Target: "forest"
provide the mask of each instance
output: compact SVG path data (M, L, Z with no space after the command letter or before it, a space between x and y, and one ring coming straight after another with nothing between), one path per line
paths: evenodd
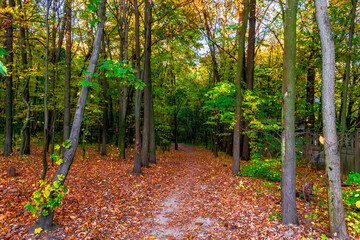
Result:
M359 23L360 7L356 0L90 0L2 0L0 12L0 239L358 239L360 235L360 96L357 89L360 85Z

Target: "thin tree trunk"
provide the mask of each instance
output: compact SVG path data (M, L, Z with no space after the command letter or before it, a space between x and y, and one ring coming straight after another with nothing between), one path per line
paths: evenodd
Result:
M331 26L328 13L327 0L315 0L316 17L320 35L322 54L322 92L323 106L322 110L324 118L323 117L325 144L326 172L328 184L328 199L329 219L330 231L334 238L346 239L349 238L347 231L345 219L345 214L343 205L341 184L340 157L338 149L338 140L335 120L336 116L335 107L335 49L334 42L331 30Z
M248 42L247 59L247 66L246 71L247 71L246 75L247 79L247 89L252 90L253 90L254 74L255 53L256 27L256 0L250 0L250 7L249 30L249 38ZM249 160L250 158L250 139L248 135L244 133L243 141L243 145L242 156L244 160ZM249 122L250 121L245 120L245 128L244 126L245 132L246 132L250 131Z
M101 135L102 146L101 151L101 155L104 156L107 154L106 148L107 138L107 131L108 125L107 127L108 118L107 120L108 112L108 101L107 103L108 95L108 86L107 79L105 75L105 70L103 69L101 69L101 75L103 91L103 117ZM105 47L105 42L103 38L103 46L101 51L104 59L106 58Z
M14 56L13 49L13 27L12 23L13 19L13 15L10 13L6 13L7 17L7 24L5 24L5 36L4 49L8 52L8 56L5 56L5 60L7 67L8 73L5 77L6 88L5 113L6 117L5 122L5 135L4 150L3 155L10 156L12 152L12 146L13 128L12 124L13 120L13 89L12 91L13 85L13 73L12 75L13 67L13 60ZM15 7L15 0L9 0L9 7ZM7 1L3 1L3 7L5 8L7 7L6 2Z
M72 27L71 20L72 15L71 0L66 0L65 5L66 13L65 17L66 25L66 46L65 67L65 78L64 99L64 111L63 140L64 142L69 138L70 134L70 121L71 117L70 112L70 91L71 69L71 49L72 45L71 40L71 31Z
M241 90L242 86L243 76L243 68L244 58L243 58L245 50L245 38L247 27L249 8L249 0L244 0L244 7L242 17L239 21L242 25L239 36L238 45L238 56L236 74L235 82L236 90L236 94L235 117L235 121L233 141L233 155L232 174L237 175L240 169L240 146L241 132L240 125L241 127L242 104L242 99L243 99Z
M137 174L141 174L141 140L140 125L140 121L141 93L140 88L136 89L135 100L135 137L134 160L134 165L133 172ZM136 74L137 81L140 81L141 77L140 54L140 49L139 26L139 13L138 4L137 0L134 0L135 16L135 42L136 60L136 64L137 76Z
M149 150L150 128L150 109L151 83L152 85L151 78L151 66L150 62L151 54L151 20L152 22L151 15L151 8L152 0L145 0L145 36L144 59L144 82L146 86L144 88L144 119L142 145L141 162L142 166L147 167L149 166Z
M62 185L66 179L75 155L78 143L80 130L87 97L88 91L88 86L83 84L80 94L74 118L70 135L70 142L71 146L69 148L65 148L63 158L63 163L59 167L52 181L52 185L55 181L59 181ZM87 72L88 72L85 76L85 81L91 82L94 71L97 64L101 45L102 36L104 31L105 17L105 0L100 1L99 17L101 21L98 26L93 46L93 50L88 67ZM48 209L44 209L49 211L49 215L45 216L41 213L36 224L28 230L31 232L40 227L45 230L51 228L54 216L54 212L52 212Z
M128 101L128 86L125 82L124 84L121 109L120 116L120 140L119 144L120 148L120 157L121 159L125 159L125 141L126 125L126 121ZM124 42L124 59L128 61L128 46L129 26L129 22L125 20ZM124 11L124 19L126 19L125 13ZM125 11L125 7L124 10Z
M155 125L154 113L153 102L153 96L152 91L151 89L150 104L150 130L149 149L149 162L152 163L156 163L156 144Z
M29 121L30 115L29 92L29 84L30 76L27 76L24 84L21 96L22 100L24 103L26 107L25 121L21 129L21 140L20 155L20 159L22 159L23 154L30 154L30 134ZM31 61L29 65L28 62L28 56L26 46L26 33L25 29L22 24L20 27L20 36L21 56L22 60L23 70L24 73L28 71L32 66ZM22 12L21 17L22 20L26 19L25 18L25 14L23 13L24 9L23 10L21 0L18 0L17 3Z
M295 139L295 72L296 50L296 28L297 0L287 0L285 11L284 45L283 70L283 122L282 145L282 179L281 183L282 209L282 224L287 225L299 225L296 204L296 172Z
M47 155L48 143L49 134L48 125L49 116L47 103L48 85L48 60L49 40L49 22L48 24L49 18L50 0L47 0L46 9L46 37L45 58L45 84L44 105L44 140L42 153L42 157L43 171L41 175L41 179L43 180L45 179L48 167L47 158L46 160Z
M341 113L341 137L342 139L347 128L346 123L347 98L348 88L350 76L350 71L351 55L353 38L355 23L354 25L356 14L356 8L358 0L351 0L352 4L352 11L350 23L349 37L348 42L348 48L346 62L346 69L345 73L344 86L342 102Z

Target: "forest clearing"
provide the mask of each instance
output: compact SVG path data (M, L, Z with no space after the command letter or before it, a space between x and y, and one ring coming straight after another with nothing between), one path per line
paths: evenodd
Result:
M222 155L215 159L210 151L181 144L177 151L172 148L170 152L160 154L157 164L143 170L143 176L132 173L132 159L118 160L115 148L109 149L109 156L101 156L96 149L89 149L83 161L80 149L77 154L70 173L68 188L69 190L60 208L56 210L55 225L54 229L36 234L29 234L28 230L36 220L24 207L38 186L39 168L41 152L39 148L19 163L15 154L11 163L6 158L1 158L0 205L1 230L0 235L7 239L176 239L320 239L322 234L318 229L328 232L326 206L318 203L326 201L324 171L316 172L309 168L309 179L316 184L317 191L313 200L309 203L298 197L299 226L290 227L280 224L279 218L281 215L279 182L241 176L235 177L231 176L231 157ZM16 165L17 176L13 178L5 177L8 165ZM304 166L301 164L296 187L301 190ZM51 168L48 174L53 176L55 168ZM242 161L241 165L248 163Z

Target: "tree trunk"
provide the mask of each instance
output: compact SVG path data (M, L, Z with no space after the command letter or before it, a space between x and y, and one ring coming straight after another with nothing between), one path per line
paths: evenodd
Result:
M295 72L296 50L296 26L297 0L287 0L285 11L284 43L283 72L283 117L282 150L282 179L281 183L282 209L282 224L287 225L299 225L296 204L296 159L295 150L296 152L295 143Z
M66 0L65 5L66 13L65 17L66 23L66 43L65 70L65 78L64 99L64 111L63 140L64 142L69 138L70 134L70 122L71 118L70 111L70 91L71 69L71 49L72 45L71 40L71 34L72 28L71 21L72 13L71 2L70 0Z
M247 71L246 75L247 79L247 89L252 90L253 90L254 74L254 62L255 56L256 24L256 0L250 0L250 7L249 30L249 38L248 42L247 59L247 66L246 71ZM249 160L250 158L250 139L248 135L244 133L242 156L244 160ZM245 120L245 124L244 128L246 132L250 131L249 122L250 121Z
M7 19L6 18L7 24L4 25L5 29L5 36L4 49L8 52L8 56L5 56L5 60L7 67L8 73L5 77L6 89L5 112L6 117L5 122L5 136L4 149L3 156L10 156L12 152L12 146L13 128L12 124L13 120L13 112L12 114L13 106L13 81L12 77L14 52L13 51L13 27L12 23L13 19L13 15L10 13L6 13ZM9 7L15 7L15 0L9 0ZM3 1L3 7L5 8L7 7L6 2L7 1Z
M334 238L346 239L349 237L347 231L345 219L345 214L343 205L341 184L340 157L338 149L338 140L335 120L336 116L335 107L335 49L328 12L327 4L327 0L315 0L316 17L320 35L322 54L322 102L323 106L322 110L324 118L323 117L325 144L326 172L328 184L328 197L329 219L330 231Z
M44 105L44 140L42 153L42 157L43 171L41 175L41 179L43 180L45 179L48 167L47 158L46 160L48 147L49 133L48 124L49 116L47 103L48 85L48 60L49 40L49 11L51 2L50 1L52 0L47 0L46 9L46 37L45 58L45 84Z
M29 92L29 84L30 76L26 76L25 81L22 92L21 97L26 107L26 111L25 120L23 125L21 129L21 140L20 155L20 159L22 159L23 154L30 154L30 132L29 121L30 115ZM31 62L28 66L28 55L26 47L26 31L22 24L20 27L20 38L21 56L23 68L23 72L26 73L32 66ZM17 3L18 5L21 10L21 19L24 20L25 18L25 14L23 13L24 9L23 10L21 0L18 0Z
M125 82L124 84L121 109L120 116L120 129L119 127L120 133L120 140L119 144L120 150L120 157L121 159L125 159L125 141L126 125L126 121L128 101L128 86ZM126 20L125 21L124 42L124 59L128 61L128 44L129 26L129 22ZM125 12L124 13L124 19L126 19L125 17ZM124 12L125 10L125 8L124 7Z
M344 86L342 102L341 113L341 137L342 139L347 128L346 123L347 98L348 88L350 76L350 68L351 58L352 44L354 31L355 23L354 25L356 14L356 8L358 0L351 0L352 4L352 11L350 23L349 37L348 42L348 48L346 62L346 69L345 73Z
M150 130L149 149L149 162L152 163L156 163L156 144L155 125L154 113L153 102L153 96L152 91L151 89L150 104Z
M146 86L144 88L144 119L142 144L141 161L141 165L148 168L149 158L149 150L150 128L150 111L151 103L150 105L151 87L151 66L150 62L151 54L151 20L152 22L151 15L151 8L152 0L145 0L145 36L144 59L144 82Z
M140 125L140 121L141 93L140 88L136 89L135 102L135 137L134 160L134 165L133 172L137 174L141 174L141 140ZM136 64L137 76L136 74L137 81L140 81L141 77L140 54L140 49L139 26L139 13L138 4L137 0L134 0L135 16L135 44L136 60Z
M108 118L108 84L107 79L105 75L105 71L104 69L100 69L101 73L103 92L103 114L102 129L101 138L102 142L101 155L104 156L107 154L106 148L107 138L107 130L108 126L107 125L108 121L107 116ZM105 42L103 38L103 42L102 53L104 59L106 58L105 47Z
M75 114L71 131L70 136L70 142L71 146L69 148L65 148L63 158L63 163L59 167L52 181L52 185L56 180L63 184L66 179L75 155L78 143L80 130L87 97L88 91L88 86L83 84L80 94ZM88 72L85 76L85 81L90 82L92 81L92 77L97 63L101 46L102 35L104 31L105 17L105 0L100 0L99 11L99 17L101 21L98 26L93 46L93 50L88 67L87 72ZM54 217L54 212L48 211L49 215L45 216L42 214L40 215L36 224L29 231L33 231L37 228L48 229L52 226L52 222Z
M232 174L237 175L240 169L240 149L241 127L242 103L242 99L243 99L241 90L242 86L243 76L243 70L244 58L243 58L245 50L245 38L247 27L249 8L249 0L244 0L244 7L242 17L239 21L242 25L239 36L238 45L238 56L236 74L235 82L236 90L236 94L235 117L235 121L233 141L233 155Z

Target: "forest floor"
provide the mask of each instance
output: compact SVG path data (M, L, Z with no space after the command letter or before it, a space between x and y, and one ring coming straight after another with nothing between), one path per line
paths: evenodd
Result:
M319 239L322 233L309 228L304 219L310 213L316 213L320 221L313 220L311 224L327 231L327 221L321 214L326 211L316 203L308 205L302 198L297 198L300 225L291 227L281 225L279 220L281 209L279 183L266 181L247 177L232 177L231 172L231 157L225 156L214 158L211 151L180 144L177 152L173 149L158 156L158 164L152 164L150 168L143 169L143 175L132 174L133 162L129 152L127 160L119 160L115 148L109 148L107 156L100 156L96 149L88 149L85 160L81 160L82 152L79 148L66 182L69 190L60 208L56 210L54 222L56 226L51 230L43 231L38 234L26 232L37 220L25 210L24 205L31 200L32 193L39 188L38 180L41 170L41 150L34 145L33 154L25 157L21 162L15 153L10 159L0 156L0 239L295 239L308 238ZM14 165L18 176L11 178L6 175L8 167ZM50 168L48 175L51 180L56 168Z

